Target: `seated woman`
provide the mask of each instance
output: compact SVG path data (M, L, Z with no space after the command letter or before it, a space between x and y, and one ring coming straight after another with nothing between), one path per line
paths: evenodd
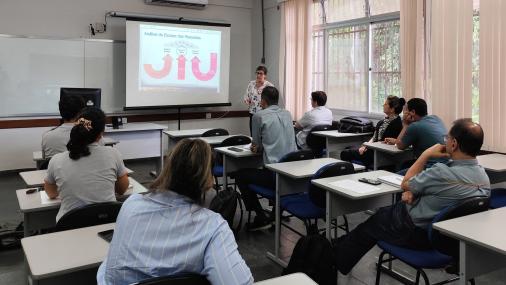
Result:
M373 137L368 141L371 142L384 141L385 138L390 137L397 137L402 129L402 120L399 115L402 111L405 104L405 100L396 96L388 96L383 105L383 111L387 117L377 123ZM363 165L367 166L372 164L374 159L374 151L368 150L366 146L362 145L359 149L353 148L347 149L341 152L341 160L352 162L351 161L361 162Z
M332 125L333 116L332 115L332 111L328 109L325 105L327 100L327 94L323 91L315 91L311 93L311 104L313 109L305 113L301 119L295 123L295 128L300 130L296 135L296 141L298 146L302 148L307 148L306 139L308 135L312 128L318 125Z
M145 195L133 194L124 203L118 217L107 257L98 270L97 277L98 284L128 284L153 277L190 274L189 273L204 275L212 284L253 284L253 279L251 273L238 251L234 236L226 221L219 214L201 206L205 192L213 187L213 179L211 171L212 155L210 146L202 140L183 139L172 150L160 175L153 184L150 193Z
M73 209L94 203L116 201L116 194L122 195L127 190L129 183L125 166L118 150L97 144L103 135L105 124L105 115L101 109L90 107L83 110L71 131L67 147L68 151L57 154L50 160L44 187L49 198L61 197L62 202L55 221L57 221L65 214Z

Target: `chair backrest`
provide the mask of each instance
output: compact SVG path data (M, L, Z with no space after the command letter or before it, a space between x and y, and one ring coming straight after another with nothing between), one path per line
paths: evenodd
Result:
M207 131L202 134L202 138L203 137L222 136L229 135L229 132L227 130L220 128L215 128L217 129L212 129Z
M70 211L60 218L56 226L56 231L60 231L80 228L103 224L116 222L116 220L122 205L122 203L118 202L105 202L103 203L96 203L87 205Z
M315 179L330 177L352 174L355 172L354 169L353 164L349 162L342 161L329 164L322 167L313 175L312 180ZM311 183L310 182L308 191L309 197L312 203L321 208L326 208L326 198L325 191Z
M314 135L313 132L321 131L325 131L332 130L334 126L330 125L318 125L314 127L313 127L306 138L306 142L307 146L311 149L316 156L320 156L322 152L326 147L326 141L325 137L319 136Z
M251 138L246 136L240 135L236 135L238 136L234 136L224 139L220 146L223 147L229 146L244 145L251 143Z
M309 150L301 150L297 151L291 152L282 157L279 162L287 162L296 161L313 159L315 158L313 152Z
M486 196L476 196L474 197L466 198L442 210L433 220L428 228L429 240L431 241L434 248L443 253L457 258L459 254L459 241L442 234L438 231L432 229L432 224L437 222L456 218L481 212L489 210L490 197Z
M210 285L211 283L203 276L195 274L188 274L190 275L176 276L170 276L156 277L148 279L131 284L132 285Z
M332 123L332 130L339 130L340 124L340 122L338 121L333 120Z

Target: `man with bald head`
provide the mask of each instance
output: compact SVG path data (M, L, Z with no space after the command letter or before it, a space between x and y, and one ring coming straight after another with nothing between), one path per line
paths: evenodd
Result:
M445 137L445 144L436 144L424 151L413 165L408 169L401 186L403 192L401 201L391 206L382 208L365 222L359 225L352 231L334 242L338 270L346 275L362 257L380 240L399 246L417 249L426 249L431 247L426 230L432 219L445 208L459 201L469 197L490 195L490 184L489 179L482 166L478 164L476 157L483 143L484 134L480 125L473 122L469 119L460 119L455 121L449 133ZM423 170L430 159L449 158L449 163L437 163L430 168Z

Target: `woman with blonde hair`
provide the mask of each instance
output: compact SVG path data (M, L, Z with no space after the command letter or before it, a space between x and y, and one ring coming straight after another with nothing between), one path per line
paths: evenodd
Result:
M238 252L234 236L226 221L218 214L201 206L205 192L213 187L213 178L211 170L212 162L212 154L210 146L202 140L184 139L177 144L168 157L163 170L152 186L152 190L146 195L134 194L126 200L119 214L107 258L101 265L97 275L98 284L129 284L153 277L182 275L191 273L203 275L213 284L252 284L253 280L250 270Z

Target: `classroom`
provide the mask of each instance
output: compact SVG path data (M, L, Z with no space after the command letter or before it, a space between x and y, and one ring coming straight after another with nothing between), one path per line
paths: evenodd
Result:
M506 106L506 0L71 0L27 1L0 0L0 249L0 284L269 284L506 284L506 113L502 111Z

